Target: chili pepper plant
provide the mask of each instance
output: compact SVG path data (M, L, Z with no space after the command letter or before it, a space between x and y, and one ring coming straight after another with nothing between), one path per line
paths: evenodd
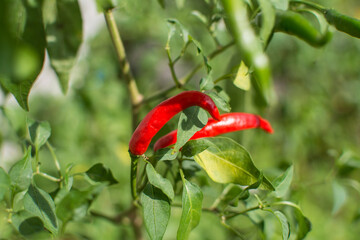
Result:
M220 0L178 1L98 0L89 2L77 0L3 0L0 4L0 81L2 94L0 136L1 155L0 164L0 239L280 239L342 239L325 232L322 221L339 217L344 223L325 226L349 240L359 235L359 207L349 189L360 192L358 145L359 128L352 127L359 117L360 101L358 97L359 56L347 67L332 60L324 63L327 75L326 83L312 75L315 71L293 62L296 57L304 65L316 60L303 59L302 50L332 53L331 43L342 45L339 37L355 43L346 47L348 53L360 52L360 19L341 13L345 8L333 9L327 1L323 4L305 0ZM84 18L96 3L97 15L104 24L97 34L84 40L83 34L90 18ZM44 96L33 90L48 81L46 71L51 71L57 82L50 83L52 89L58 88L62 93ZM342 76L356 78L357 82L337 84L336 71L345 72ZM300 94L290 87L291 82L305 88ZM328 186L332 187L333 197L328 197L328 191L315 186ZM349 119L332 122L328 112L336 112L335 118ZM347 54L333 54L331 59L343 59ZM320 209L332 214L317 218ZM348 85L346 94L339 89ZM339 133L346 128L347 134Z

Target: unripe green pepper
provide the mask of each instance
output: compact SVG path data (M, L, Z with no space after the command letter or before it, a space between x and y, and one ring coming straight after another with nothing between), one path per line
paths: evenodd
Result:
M263 47L253 28L252 27L248 18L248 11L246 3L242 0L221 0L227 17L227 22L242 56L245 64L253 70L252 74L254 81L252 81L254 88L259 94L260 100L262 105L266 106L271 98L272 92L272 79L269 61L267 55L263 52Z
M296 12L292 11L288 11L276 10L276 20L274 28L274 32L283 32L288 34L293 35L303 40L309 44L315 47L320 47L326 44L332 37L332 33L328 31L322 34L302 15Z
M333 9L326 9L322 11L324 15L329 24L333 25L338 30L346 33L354 37L359 38L360 38L360 20L340 13Z

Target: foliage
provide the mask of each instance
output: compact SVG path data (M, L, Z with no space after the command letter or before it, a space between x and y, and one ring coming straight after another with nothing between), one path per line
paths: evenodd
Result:
M2 101L0 143L1 153L10 148L16 148L10 157L2 153L0 163L0 238L41 238L140 239L146 234L151 239L184 239L354 239L360 234L358 197L360 192L359 168L360 163L358 118L360 110L358 56L360 21L341 13L360 8L356 1L347 3L332 1L337 11L330 9L330 3L321 4L302 0L266 0L135 1L96 0L99 14L104 14L107 25L91 40L83 40L84 7L76 0L39 1L21 0L5 0L0 5L0 76L1 90L7 99ZM255 130L189 141L192 135L206 124L208 114L200 108L189 108L167 124L156 138L178 127L177 142L174 147L153 152L150 148L146 155L129 157L127 152L130 135L143 116L158 103L177 92L188 89L199 90L208 93L222 112L251 111L267 116L275 130L275 134L267 135ZM43 72L45 57L49 60L64 96L33 93L35 79ZM78 59L80 44L85 44L91 51ZM19 106L8 100L12 94ZM114 16L120 29L119 35Z

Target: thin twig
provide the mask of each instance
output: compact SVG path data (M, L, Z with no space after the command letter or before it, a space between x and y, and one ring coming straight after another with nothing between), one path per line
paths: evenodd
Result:
M137 107L143 98L142 94L138 90L135 80L131 72L129 61L127 59L123 43L112 12L112 8L104 12L104 14L107 26L117 54L122 74L125 80L128 87L132 105L133 124L133 129L135 129L138 121L138 109Z
M61 179L61 169L60 164L55 153L53 148L49 142L46 142L46 145L51 154L52 157L54 161L54 163L56 167L56 169L57 169Z
M59 178L57 178L42 172L36 172L32 175L38 175L43 177L51 181L56 182L61 182L61 179Z
M147 98L143 99L144 100L138 104L140 105L153 101L164 97L172 91L176 89L177 87L178 86L174 85L155 94ZM179 80L180 85L183 86L190 81L193 76L201 69L204 64L203 60L202 62L197 65L184 77ZM214 58L235 44L235 43L236 42L232 41L231 42L215 50L208 56L208 60L210 60Z

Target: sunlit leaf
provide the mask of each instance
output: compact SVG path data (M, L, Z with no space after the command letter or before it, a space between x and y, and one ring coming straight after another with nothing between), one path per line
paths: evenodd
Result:
M236 75L233 82L235 86L243 90L247 91L250 89L251 85L249 71L248 67L247 67L243 61L241 62Z
M150 239L155 240L161 240L166 230L167 226L170 216L171 209L169 200L167 196L159 189L155 187L150 184L149 183L141 194L141 202L143 209L144 221L146 229L149 235Z
M202 207L203 194L200 188L195 184L190 182L183 178L183 183L182 206L182 213L178 230L177 235L177 239L188 239L190 233L192 229L193 229L199 224L201 215Z
M255 166L250 155L249 154L246 149L231 139L223 137L218 137L214 138L207 138L190 141L184 146L185 152L190 152L194 149L198 148L206 150L196 154L194 159L207 173L213 181L221 183L234 183L242 185L250 185L258 181L260 175L260 171ZM270 182L265 177L260 187L270 190L274 189Z
M174 192L173 187L171 183L168 179L164 178L158 173L157 173L155 169L151 164L147 164L146 169L146 171L150 184L158 188L165 194L166 194L169 199L172 200L174 199Z
M28 212L41 219L44 224L45 228L52 232L56 236L58 233L58 223L57 218L55 214L55 205L53 200L49 194L33 185L30 185L29 189L24 198L24 209Z

